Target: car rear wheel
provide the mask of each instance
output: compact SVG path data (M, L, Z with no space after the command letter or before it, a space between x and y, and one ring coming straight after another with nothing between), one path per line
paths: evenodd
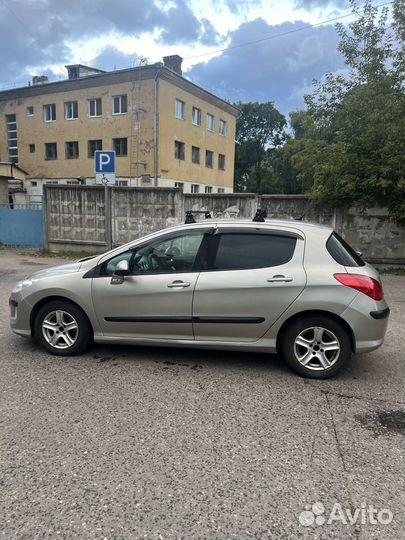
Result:
M280 351L287 364L296 372L304 377L322 379L328 378L338 373L351 357L351 343L347 332L342 325L333 319L325 316L306 316L294 320L286 329L281 337Z
M35 319L35 326L34 331L36 339L45 349L53 354L63 356L68 356L78 354L83 351L88 346L92 339L92 329L86 317L80 308L67 301L52 301L41 307Z

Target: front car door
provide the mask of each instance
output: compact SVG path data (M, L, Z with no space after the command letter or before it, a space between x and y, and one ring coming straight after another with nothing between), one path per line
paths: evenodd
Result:
M306 276L303 265L304 237L292 230L278 230L262 227L254 227L219 226L210 239L210 266L207 271L201 272L195 289L193 305L193 319L195 339L203 341L252 342L259 340L303 290L306 283Z
M135 338L158 339L178 339L193 340L192 315L192 305L193 293L199 272L198 267L204 256L204 245L209 229L197 229L168 233L107 259L100 264L92 280L92 297L94 306L102 331L105 336L127 339ZM112 284L111 279L118 262L124 259L128 261L130 273L121 284Z

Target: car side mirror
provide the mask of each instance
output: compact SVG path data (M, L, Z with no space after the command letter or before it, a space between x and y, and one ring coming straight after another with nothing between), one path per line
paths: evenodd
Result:
M364 256L362 255L364 254L360 251L356 251L356 254L360 257Z
M127 260L123 260L119 261L116 267L112 276L111 281L110 283L115 285L122 284L124 281L124 276L128 275L129 273L129 264Z

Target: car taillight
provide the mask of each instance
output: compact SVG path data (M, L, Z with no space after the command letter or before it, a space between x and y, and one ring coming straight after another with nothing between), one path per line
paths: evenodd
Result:
M383 290L381 284L376 280L370 277L362 275L352 274L334 274L335 279L336 279L342 284L357 290L365 294L374 300L379 301L383 300Z

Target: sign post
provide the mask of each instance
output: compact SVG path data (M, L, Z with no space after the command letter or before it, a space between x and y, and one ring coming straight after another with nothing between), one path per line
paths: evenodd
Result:
M112 199L112 186L115 185L116 159L116 155L114 151L95 151L95 161L96 181L96 185L104 185L105 189L105 220L106 244L107 250L112 250L112 209L111 205Z

